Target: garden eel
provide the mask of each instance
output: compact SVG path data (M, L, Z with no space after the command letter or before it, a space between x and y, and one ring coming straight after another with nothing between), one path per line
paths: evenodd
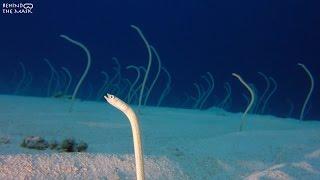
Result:
M137 180L144 180L144 170L143 153L141 139L139 125L139 120L132 108L126 103L117 97L113 95L109 94L103 97L107 100L107 102L125 114L129 121L132 129L134 148L136 169L136 172Z

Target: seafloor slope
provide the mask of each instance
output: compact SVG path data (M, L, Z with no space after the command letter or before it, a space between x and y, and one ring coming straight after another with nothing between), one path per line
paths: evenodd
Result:
M245 132L238 132L241 114L229 113L219 109L213 109L205 111L168 108L157 108L147 107L141 110L140 118L142 129L144 151L146 159L146 179L258 179L262 178L273 179L320 179L320 121L300 121L293 119L286 119L269 116L250 115ZM132 139L130 126L128 120L117 110L106 103L98 102L77 102L72 113L68 113L69 101L62 99L23 97L1 95L0 100L0 137L10 137L10 144L0 144L0 179L22 178L51 179L59 178L84 179L92 178L97 179L121 179L125 178L134 179L135 175L134 168ZM60 140L67 137L72 137L86 141L89 145L88 153L59 153L48 150L41 151L24 149L19 146L23 138L29 135L41 136L48 140Z

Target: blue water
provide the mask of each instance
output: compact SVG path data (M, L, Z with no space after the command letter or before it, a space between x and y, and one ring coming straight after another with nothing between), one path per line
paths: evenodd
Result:
M246 102L242 95L247 90L230 74L235 72L241 75L247 82L255 85L261 95L265 87L265 82L257 72L262 72L276 80L279 86L277 90L270 100L266 113L281 116L287 116L290 108L288 100L294 104L294 110L291 117L298 118L303 103L309 89L310 83L307 75L296 63L304 63L315 77L315 88L308 106L305 119L320 119L320 113L317 109L320 105L319 81L320 67L319 61L320 57L320 13L318 9L320 3L315 1L287 0L282 1L272 0L264 0L260 1L252 0L245 1L229 0L225 1L205 0L191 0L133 1L76 1L72 2L58 1L27 1L33 3L34 7L31 14L1 14L0 69L0 92L4 94L13 94L21 77L21 69L18 62L23 62L28 72L32 74L33 80L30 86L18 92L18 95L46 96L50 73L49 68L43 59L48 58L59 72L62 66L67 67L78 81L85 67L86 59L84 52L79 48L58 36L63 33L87 46L92 55L92 66L86 78L79 91L79 97L83 99L95 100L96 93L103 82L103 77L99 72L106 71L113 77L115 64L111 57L117 57L122 67L122 77L134 81L135 73L124 68L129 65L147 66L148 55L142 40L129 25L134 24L140 28L148 40L158 51L162 59L162 63L172 75L172 89L161 105L187 108L191 108L194 102L183 103L185 99L184 93L194 96L198 95L192 83L196 82L206 88L208 84L200 77L210 71L215 79L215 89L204 105L205 109L217 104L225 97L224 83L229 82L232 88L232 102L227 109L231 111L244 111ZM155 105L165 87L166 77L162 73L150 96L149 105ZM157 64L153 63L150 79L156 75ZM73 81L69 94L74 88L77 81ZM93 94L89 98L90 86ZM123 97L126 93L118 95Z

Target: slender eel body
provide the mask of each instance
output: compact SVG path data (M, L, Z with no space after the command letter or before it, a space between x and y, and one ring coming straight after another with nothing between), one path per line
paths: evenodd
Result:
M298 65L302 67L305 71L309 77L310 79L310 83L311 83L309 92L305 100L300 114L300 118L298 119L303 120L305 112L305 110L307 106L308 103L313 91L314 87L314 81L313 77L311 73L304 64L298 63Z
M144 168L143 153L141 139L139 124L139 122L138 118L133 110L129 105L113 95L107 94L107 96L104 96L108 103L110 104L124 113L127 117L131 125L133 135L134 151L135 155L136 171L137 180L144 180Z
M244 127L246 119L245 119L247 114L251 109L252 105L253 106L255 99L255 95L253 89L243 80L241 76L235 73L232 73L232 75L236 77L247 89L250 92L251 98L250 102L242 116L242 120L241 122L240 129L238 130L242 131Z

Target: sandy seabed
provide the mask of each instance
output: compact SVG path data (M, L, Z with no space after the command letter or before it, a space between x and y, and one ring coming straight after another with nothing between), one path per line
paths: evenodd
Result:
M247 179L251 180L260 179L320 179L320 121L299 121L295 119L256 115L249 115L245 131L238 132L241 117L242 113L231 113L214 108L205 111L168 108L144 107L139 115L141 124L145 159L146 179ZM135 179L135 171L131 130L129 122L122 113L104 102L76 102L73 113L67 112L71 101L62 99L28 97L0 95L0 137L6 137L10 139L10 144L0 144L0 179ZM20 147L23 138L30 135L40 136L48 140L60 140L70 137L85 141L90 145L86 153L61 153L50 150L37 151Z

